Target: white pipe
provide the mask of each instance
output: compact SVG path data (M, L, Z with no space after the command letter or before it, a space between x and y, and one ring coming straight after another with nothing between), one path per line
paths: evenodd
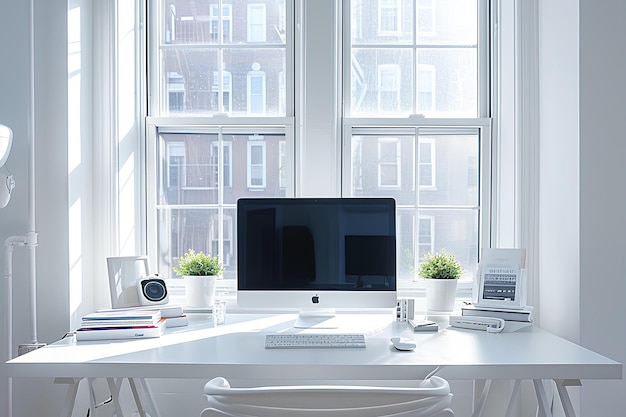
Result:
M12 256L14 246L21 246L25 245L26 239L24 236L13 236L6 239L5 244L5 272L4 276L5 280L5 314L6 336L6 361L13 359L13 335L12 318L13 314L12 305ZM12 417L12 377L7 377L7 396L6 409L8 417Z
M13 245L6 245L4 285L5 289L5 308L6 344L6 361L12 359L12 309L12 255ZM8 376L7 381L6 413L7 417L12 417L12 378Z
M28 109L27 113L28 127L27 131L28 141L28 166L29 170L28 181L28 222L29 228L26 237L26 244L29 248L29 288L30 330L30 343L37 343L37 322L36 316L37 312L36 299L37 288L36 277L36 257L37 235L35 227L35 144L35 69L34 14L34 0L29 0L29 58Z

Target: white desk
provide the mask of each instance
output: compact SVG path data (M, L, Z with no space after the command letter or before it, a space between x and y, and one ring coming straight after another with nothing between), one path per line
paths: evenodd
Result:
M260 316L229 314L225 325L213 328L210 320L192 319L189 327L168 329L162 338L125 341L95 342L76 342L67 338L7 362L8 377L18 377L93 378L127 378L131 381L147 378L196 378L208 380L215 376L223 376L229 379L294 381L294 376L311 381L342 380L410 380L422 378L436 368L441 367L437 374L449 380L534 380L542 415L549 416L548 407L541 405L546 392L540 381L547 379L555 380L565 402L570 402L564 387L586 379L620 379L622 374L621 364L540 329L528 327L512 333L493 334L482 331L448 328L435 333L413 333L404 322L394 322L391 316L371 316L361 321L352 318L351 330L366 333L367 349L264 350L264 334L270 332L289 331L296 315L278 315ZM389 340L393 336L407 336L416 339L417 347L413 352L396 352ZM342 327L334 331L348 331Z

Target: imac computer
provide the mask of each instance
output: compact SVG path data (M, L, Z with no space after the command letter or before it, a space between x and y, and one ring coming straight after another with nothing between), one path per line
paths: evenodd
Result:
M395 200L391 198L242 198L237 201L237 240L238 284L237 297L239 306L256 308L298 310L300 314L295 328L333 328L338 326L333 320L337 309L395 308L397 299L396 288L396 219Z

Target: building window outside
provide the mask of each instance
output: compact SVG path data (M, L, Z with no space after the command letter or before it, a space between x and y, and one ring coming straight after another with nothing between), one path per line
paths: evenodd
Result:
M259 71L260 66L257 62L252 67L257 69L247 73L247 103L248 113L256 115L261 114L265 114L266 92L266 79L264 71Z
M222 83L219 82L219 73L215 71L212 78L212 108L221 108L223 112L228 113L232 107L232 73L225 71L222 72ZM218 93L222 91L221 95Z
M382 188L389 187L400 187L400 174L401 170L400 151L400 144L398 140L394 138L385 138L383 139L379 139L378 144L378 186Z
M417 7L417 24L418 32L420 36L436 36L436 17L435 12L436 0L418 0Z
M401 2L400 0L378 0L378 30L379 34L384 35L396 34L400 31L401 19L401 10L400 6Z
M435 162L436 164L435 151L435 141L429 138L420 138L419 147L418 165L419 173L418 177L419 179L419 185L421 189L434 188L436 185L435 179L436 171Z
M257 3L259 4L247 4L247 42L266 42L266 8L265 4ZM279 26L280 24L280 18L279 20Z
M417 247L416 252L418 255L418 259L423 259L426 254L434 252L434 217L430 216L422 216L418 218L418 232Z
M247 150L247 159L248 163L247 176L247 184L249 189L262 189L266 187L266 147L265 142L260 138L255 137L248 142Z
M384 112L389 113L398 111L400 108L400 67L396 65L380 65L378 68L378 106L379 112Z
M232 42L232 4L222 4L221 7L222 12L220 17L220 8L218 4L212 4L210 7L210 14L209 18L210 26L210 34L212 39L218 39L219 33L219 22L222 21L222 39L228 42Z
M435 111L435 99L436 95L435 86L435 82L436 78L435 73L435 66L422 64L418 66L417 85L417 111L420 113L426 113Z

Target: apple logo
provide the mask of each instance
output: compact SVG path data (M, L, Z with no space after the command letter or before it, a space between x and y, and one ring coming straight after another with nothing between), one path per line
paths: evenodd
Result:
M319 294L318 296L317 294L312 297L312 303L317 304L319 303Z

